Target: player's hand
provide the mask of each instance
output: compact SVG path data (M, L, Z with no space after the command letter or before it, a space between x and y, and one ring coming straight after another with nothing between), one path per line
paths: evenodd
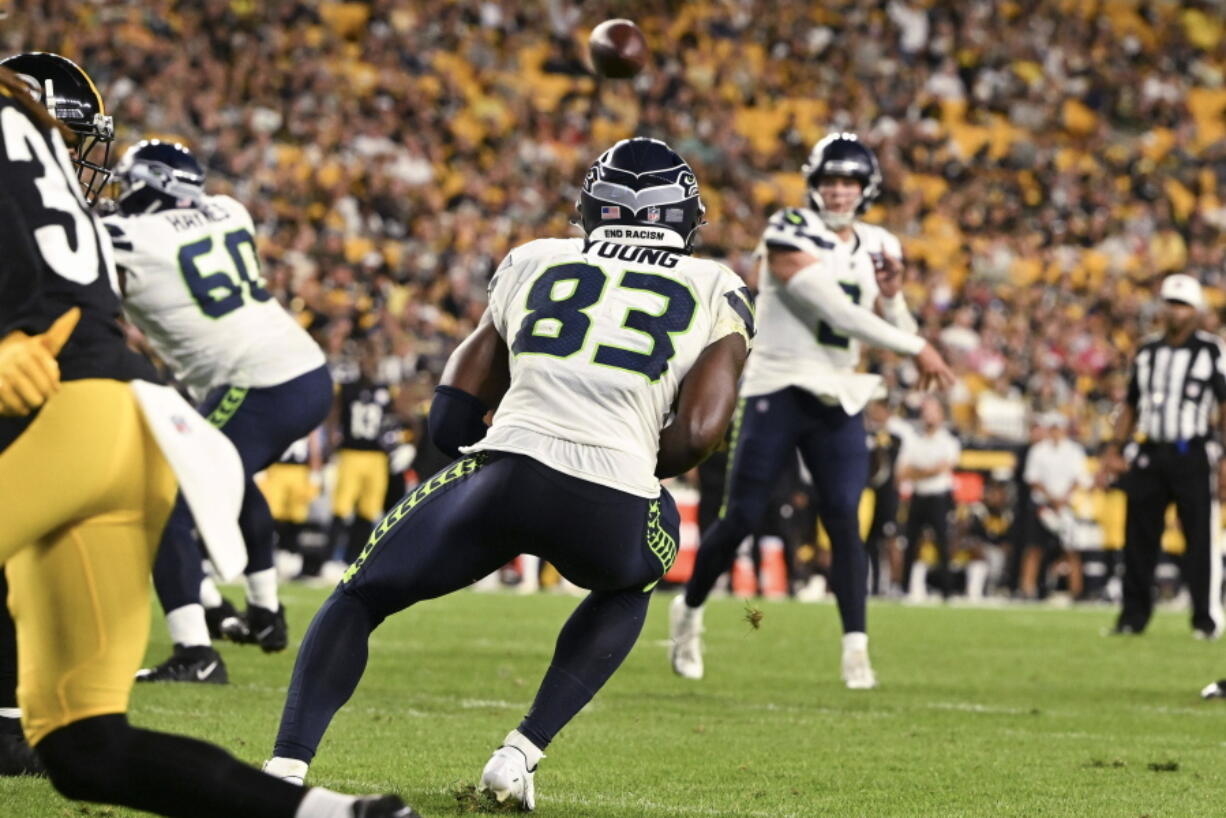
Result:
M920 371L919 387L924 390L929 390L934 388L938 390L947 390L955 384L956 378L953 372L937 350L930 343L926 343L922 350L915 357L915 362Z
M899 258L884 254L873 254L875 274L881 297L886 300L891 299L901 291L904 278L905 268L903 261Z
M74 307L63 315L44 333L30 337L19 333L9 337L0 347L0 416L24 416L40 407L58 390L60 383L60 370L55 358L69 338L80 317L80 308Z

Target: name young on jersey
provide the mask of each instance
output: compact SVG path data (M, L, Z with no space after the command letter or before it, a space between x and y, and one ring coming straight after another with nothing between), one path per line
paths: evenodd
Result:
M593 252L600 258L615 259L631 263L653 265L668 269L675 268L681 256L674 251L662 248L623 244L601 241L584 241L583 253Z

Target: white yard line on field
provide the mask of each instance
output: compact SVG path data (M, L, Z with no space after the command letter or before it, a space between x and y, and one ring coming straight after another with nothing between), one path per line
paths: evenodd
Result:
M931 709L988 714L1009 715L1030 715L1031 709L994 706L968 702L929 702L926 706Z

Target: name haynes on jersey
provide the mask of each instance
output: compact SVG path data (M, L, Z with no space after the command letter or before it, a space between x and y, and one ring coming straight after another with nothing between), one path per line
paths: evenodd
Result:
M674 250L636 245L622 244L600 241L585 241L584 253L594 252L600 257L633 263L654 265L666 268L675 268L680 258L679 254ZM619 238L649 240L658 240L663 238L663 231L635 228L604 227L604 235L609 238Z
M207 202L201 202L191 209L179 208L163 211L166 221L178 231L183 232L188 231L202 227L211 222L219 222L225 220L229 214L224 208Z

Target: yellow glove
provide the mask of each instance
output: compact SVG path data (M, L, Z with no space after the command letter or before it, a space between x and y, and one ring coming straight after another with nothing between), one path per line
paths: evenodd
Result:
M60 382L60 370L55 358L72 333L80 317L80 307L74 307L59 317L46 332L32 337L20 332L10 333L0 344L0 416L25 416L41 406L58 390Z

